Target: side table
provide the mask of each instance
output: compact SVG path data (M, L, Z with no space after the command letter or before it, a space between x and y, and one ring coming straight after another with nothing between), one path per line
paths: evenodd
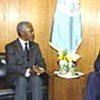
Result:
M48 90L49 94L49 100L54 100L54 75L55 77L54 73L50 73L49 71L49 92Z
M67 79L61 78L55 75L54 76L54 100L84 100L84 94L86 86L87 76L88 75L85 75L81 77L74 79Z

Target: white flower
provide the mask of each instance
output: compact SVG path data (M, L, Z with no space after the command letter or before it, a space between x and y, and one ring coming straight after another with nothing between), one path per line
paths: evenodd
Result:
M69 62L69 68L72 68L73 64L73 62Z
M76 72L76 66L75 68L76 64L75 62L81 57L81 56L75 53L76 52L72 53L68 53L65 49L64 51L60 52L62 51L58 52L58 58L60 69L59 70L61 74L65 74L69 72L69 74L70 74L74 75Z
M81 56L75 53L71 53L69 54L74 62L75 61L77 61L80 57L81 59Z
M65 60L60 60L59 62L60 66L65 66L63 65L67 66L68 64L69 63Z

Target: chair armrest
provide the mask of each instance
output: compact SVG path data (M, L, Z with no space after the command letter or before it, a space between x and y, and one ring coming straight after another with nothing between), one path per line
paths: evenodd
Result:
M6 77L7 73L6 69L6 65L4 63L0 62L0 78Z
M7 73L6 69L2 67L0 67L0 78L6 77Z

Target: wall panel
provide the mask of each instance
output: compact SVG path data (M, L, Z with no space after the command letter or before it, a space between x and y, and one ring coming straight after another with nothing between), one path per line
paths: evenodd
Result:
M98 2L100 0L94 0L96 1L92 0L93 1L89 0L81 0L81 8L82 20L83 32L82 30L83 34L83 40L82 44L79 49L79 51L78 49L79 53L83 56L82 57L80 60L78 65L80 70L84 71L85 72L89 72L93 70L94 60L95 60L99 50L100 44L99 46L100 40L99 42L100 38L100 34L97 35L98 31L98 25L100 22L97 18L98 18L98 13L100 10L99 8L98 10L98 5L99 7ZM98 43L96 42L97 40L98 42Z
M53 18L56 2L56 0L0 0L0 52L4 52L5 51L4 46L8 43L15 39L17 36L16 30L16 26L19 21L26 20L30 21L33 25L35 30L35 36L36 34L35 41L39 43L44 57L46 60L47 66L47 70L50 71L50 72L55 70L58 69L57 62L57 55L56 51L52 49L49 45L49 41L52 24ZM78 68L79 70L87 73L93 70L93 64L96 57L100 48L100 0L80 0L81 7L82 25L82 30L83 40L78 50L78 53L81 54L82 58L78 61Z

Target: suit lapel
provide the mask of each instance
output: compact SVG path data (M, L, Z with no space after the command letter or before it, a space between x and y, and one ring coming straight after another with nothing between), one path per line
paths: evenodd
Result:
M36 51L35 53L35 47L33 42L29 42L29 49L30 47L29 52L30 59L29 57L30 60L29 61L29 66L32 66L34 64L35 66L35 57L34 59L35 55ZM24 56L24 54L23 49L18 39L15 41L15 47L17 51L18 51L22 58L20 59L25 59L23 58Z
M17 50L21 53L19 54L23 54L23 49L20 42L19 43L19 39L18 38L15 42L15 46L16 50Z

